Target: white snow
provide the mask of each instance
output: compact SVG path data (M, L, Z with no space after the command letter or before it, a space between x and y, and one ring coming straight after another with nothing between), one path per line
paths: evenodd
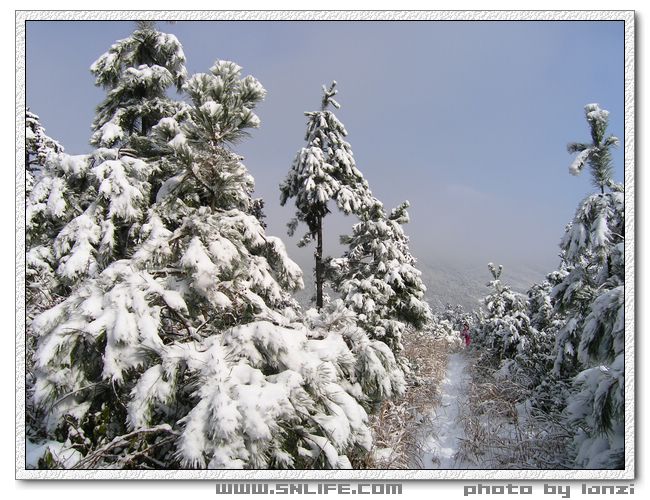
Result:
M432 425L423 447L422 466L428 469L459 469L470 468L468 464L456 459L456 455L459 448L459 440L465 437L462 419L463 413L462 409L467 403L468 396L467 391L470 378L467 356L462 352L449 354L447 371L441 387L442 397L439 405L432 416Z
M48 441L38 444L26 439L26 453L25 460L27 469L37 469L39 460L49 451L54 459L66 469L73 467L82 457L80 452L71 447L70 443L63 443L55 441Z
M580 152L576 157L572 163L569 168L570 173L575 176L579 175L590 154L592 153L592 149L586 149Z
M222 111L223 108L224 107L212 100L210 100L201 105L199 109L203 112L213 117L217 117Z
M122 128L114 121L108 121L99 129L98 134L99 143L107 145L112 145L119 140L122 140L124 137L124 132Z

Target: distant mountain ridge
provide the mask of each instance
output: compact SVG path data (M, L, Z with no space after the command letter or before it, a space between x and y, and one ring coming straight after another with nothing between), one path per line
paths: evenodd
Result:
M483 266L477 265L466 265L443 263L425 263L419 262L418 267L422 273L423 280L427 288L427 299L434 311L443 311L447 303L454 305L459 304L467 311L475 310L480 306L480 302L489 292L487 285L491 278L486 262ZM541 282L552 269L544 271L524 265L506 264L501 278L502 282L516 292L524 293L535 283Z
M428 263L419 261L416 266L422 273L422 279L427 288L426 298L433 310L439 312L443 310L448 303L452 305L460 304L468 312L478 308L482 299L490 292L486 284L491 280L486 261L484 265L474 264L462 264L439 261ZM545 276L554 269L541 270L522 264L511 264L505 263L501 281L515 291L525 293L533 284L543 281ZM314 279L310 268L303 267L305 288L295 293L295 297L302 306L307 308L313 306L311 300L314 293Z

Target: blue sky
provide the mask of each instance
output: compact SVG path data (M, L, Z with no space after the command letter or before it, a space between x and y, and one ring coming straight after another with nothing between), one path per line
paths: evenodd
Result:
M303 112L319 107L321 85L337 79L342 109L336 113L346 126L357 163L377 197L391 208L406 198L411 202L411 222L407 227L415 256L422 262L443 261L472 264L493 262L529 266L550 272L557 264L558 242L579 201L593 190L588 173L576 178L567 173L571 158L566 151L566 142L589 139L582 106L595 101L610 112L610 131L624 140L623 22L201 22L160 23L159 29L176 34L184 47L189 72L207 71L216 59L232 59L263 83L269 94L258 110L263 125L237 148L257 182L257 195L266 198L269 232L284 238L290 252L302 266L309 263L311 249L299 251L286 235L285 225L293 213L292 207L279 207L279 186L303 140L306 121ZM103 90L94 87L88 68L114 41L132 32L132 22L27 22L27 103L41 118L49 134L61 141L70 154L87 152L94 107L103 99ZM353 220L332 215L326 222L326 249L336 255L338 235L348 230ZM614 153L615 180L623 181L623 155L621 149Z

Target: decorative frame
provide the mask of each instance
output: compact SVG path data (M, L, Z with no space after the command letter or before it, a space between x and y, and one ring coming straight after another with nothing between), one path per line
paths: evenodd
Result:
M353 11L163 11L143 10L139 11L17 11L15 20L16 38L16 185L15 225L17 237L16 248L16 409L16 479L60 479L221 480L467 480L481 479L504 480L630 480L635 478L635 284L635 11ZM281 20L302 21L473 21L624 21L625 144L624 149L626 242L625 249L625 395L625 469L621 470L164 470L155 471L133 470L26 470L25 465L25 284L25 217L24 136L25 114L26 21L39 20L54 21L58 20L101 21L140 19L197 21L206 20L273 21Z

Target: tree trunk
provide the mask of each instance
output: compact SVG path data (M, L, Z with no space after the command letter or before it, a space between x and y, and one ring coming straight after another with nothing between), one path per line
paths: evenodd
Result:
M317 238L317 244L315 254L316 296L316 308L320 311L323 305L323 281L322 258L323 245L322 228L322 218L318 217Z

